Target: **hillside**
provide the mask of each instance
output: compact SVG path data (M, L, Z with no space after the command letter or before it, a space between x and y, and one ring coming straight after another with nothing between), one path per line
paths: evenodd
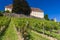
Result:
M0 19L0 40L56 40L60 40L60 35L59 31L60 27L59 26L60 24L59 24L56 22L44 20L42 20L34 18L30 18L22 17L24 18L20 17L22 18L13 17L9 17L11 18L4 16L2 17L0 17L1 21ZM48 37L43 37L46 36ZM51 39L51 38L52 38L53 39ZM43 36L42 36L42 35L43 35Z

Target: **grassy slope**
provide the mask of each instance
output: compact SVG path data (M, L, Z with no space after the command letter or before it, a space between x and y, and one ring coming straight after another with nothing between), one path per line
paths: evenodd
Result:
M41 36L41 35L34 32L31 32L30 35L31 35L31 39L29 40L50 40L46 38Z
M8 28L5 32L4 37L3 35L2 40L18 40L18 38L17 33L13 24L13 21L11 21Z
M2 38L2 40L18 40L17 33L15 29L13 28L15 28L13 24L13 22L12 20L8 28L5 33L5 34ZM45 38L40 35L33 32L31 32L31 34L32 38L29 40L49 40ZM43 20L33 19L34 18L29 19L28 17L28 19L24 18L19 19L17 18L16 20L21 20L28 21L26 20L30 21L32 26L33 26L34 22L35 23L43 22ZM58 37L53 36L56 38L59 38L60 36L55 35ZM19 21L19 22L20 22L21 21ZM22 22L22 24L23 24L23 23ZM53 33L53 35L54 35L54 34Z
M41 36L42 36L33 32L30 32L31 37L30 40L50 40L46 38ZM27 20L29 20L29 18L20 18L20 19L17 19L17 20L15 19L16 21L15 21L17 24L19 24L20 26L19 27L25 23L26 23ZM32 20L32 18L30 18L30 20ZM34 20L34 19L33 20ZM36 20L36 19L35 20ZM24 22L23 21L24 21ZM18 22L18 23L17 22ZM22 23L21 23L22 22ZM21 25L20 25L21 24Z
M29 21L30 22L30 26L36 30L40 32L43 32L43 30L42 31L40 27L41 27L41 23L43 23L44 22L48 26L51 27L51 25L50 24L53 24L53 26L56 26L57 24L56 22L53 22L53 21L47 21L47 20L39 20L39 19L34 19L34 18L17 18L17 20L16 20L20 26L22 26L24 22L26 24L25 22ZM59 40L59 37L60 35L59 36L57 34L54 35L54 34L52 35L54 38L57 38ZM50 32L46 32L46 34L50 35ZM37 23L38 24L37 26L35 24ZM35 40L37 37L34 37ZM47 29L48 27L46 27ZM36 36L33 34L34 36ZM17 20L18 20L18 21ZM20 22L20 23L19 22ZM45 22L46 22L46 23ZM20 24L21 24L21 25ZM50 28L49 29L50 29Z

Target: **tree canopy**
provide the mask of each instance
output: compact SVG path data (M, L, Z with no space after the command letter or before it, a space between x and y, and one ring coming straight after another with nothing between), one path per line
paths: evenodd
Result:
M12 12L15 13L19 14L30 15L31 9L29 5L26 0L13 0L13 7Z
M47 20L49 20L47 13L45 16L44 14L44 18Z

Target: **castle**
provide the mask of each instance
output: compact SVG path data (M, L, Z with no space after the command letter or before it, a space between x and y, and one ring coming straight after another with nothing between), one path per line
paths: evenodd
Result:
M41 9L37 8L33 8L31 7L32 12L29 14L32 16L40 18L44 18L44 13ZM10 10L8 11L12 12L12 8L13 8L12 4L5 6L5 11Z

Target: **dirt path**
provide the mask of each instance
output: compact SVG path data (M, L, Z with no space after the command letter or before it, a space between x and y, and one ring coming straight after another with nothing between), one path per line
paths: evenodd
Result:
M50 37L46 35L38 33L38 32L32 30L32 32L33 32L42 36L43 37L45 37L51 40L58 40L56 38Z
M22 36L19 31L18 33L17 31L17 33L19 40L23 40Z
M21 34L21 33L16 30L16 28L14 29L17 31L18 39L19 40L24 40Z

